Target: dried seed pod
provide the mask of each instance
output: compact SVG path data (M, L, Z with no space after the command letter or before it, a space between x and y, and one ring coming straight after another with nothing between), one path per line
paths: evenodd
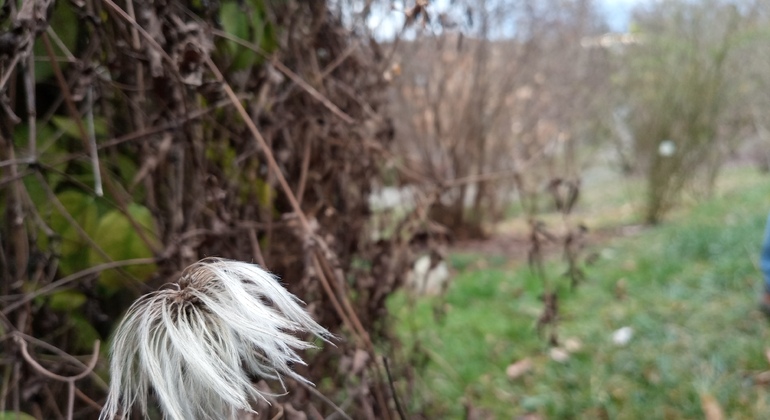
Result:
M187 268L178 283L144 296L134 303L116 330L111 351L111 382L109 396L99 419L126 418L136 403L146 416L149 392L154 392L165 418L178 420L234 418L238 410L252 411L250 401L268 396L253 386L250 378L256 376L281 380L281 375L308 382L289 367L294 363L305 364L295 351L315 347L292 334L310 333L328 342L332 335L313 320L301 306L299 300L280 285L274 276L256 265L221 259L204 259Z

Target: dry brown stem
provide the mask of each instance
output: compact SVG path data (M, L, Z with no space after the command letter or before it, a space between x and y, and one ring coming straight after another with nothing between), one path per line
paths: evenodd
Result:
M95 341L93 350L91 360L84 371L76 375L70 376L63 376L53 373L42 366L29 354L26 340L17 334L14 338L19 345L21 353L24 358L34 370L42 375L54 380L67 383L68 387L67 410L66 420L72 420L74 412L75 389L75 382L88 376L96 366L98 360L100 341Z

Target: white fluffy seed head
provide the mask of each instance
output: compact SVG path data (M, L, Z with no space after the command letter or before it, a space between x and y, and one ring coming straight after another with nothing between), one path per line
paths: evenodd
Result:
M251 411L250 400L268 396L253 387L251 377L280 379L282 374L306 382L308 381L290 369L292 363L305 364L295 351L315 347L293 335L311 333L327 342L332 335L314 321L300 305L301 301L281 286L273 275L255 265L236 261L209 258L199 261L186 269L177 284L141 297L133 304L115 332L111 350L111 381L109 394L99 420L128 417L134 405L138 405L146 417L149 393L154 392L165 418L177 420L234 418L238 410Z

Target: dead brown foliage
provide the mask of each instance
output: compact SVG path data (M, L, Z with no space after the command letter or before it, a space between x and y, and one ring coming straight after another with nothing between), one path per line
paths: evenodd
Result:
M374 344L383 337L384 300L396 286L407 263L414 234L425 231L419 214L407 217L390 238L374 242L366 230L369 190L385 159L382 152L392 137L389 121L379 112L384 86L382 56L375 45L345 29L324 2L276 1L257 2L274 32L274 49L239 39L224 31L216 16L219 3L204 2L192 9L186 2L87 0L57 5L72 8L81 25L77 50L65 51L49 24L51 5L46 0L29 0L17 11L9 2L8 32L0 35L0 101L3 107L0 136L0 211L4 212L0 243L4 340L2 346L4 377L0 409L25 411L41 418L62 418L69 400L76 418L94 418L104 397L104 382L95 374L77 383L74 396L62 392L69 384L52 380L24 360L21 350L30 342L48 370L67 376L72 363L83 372L81 358L73 358L73 333L66 315L47 307L46 295L67 288L88 296L83 315L105 339L118 316L137 295L174 279L182 268L206 255L258 262L280 275L289 289L306 301L319 322L340 336L337 347L329 346L308 358L307 376L320 385L319 391L289 383L290 394L262 411L267 417L282 413L289 418L319 418L343 410L353 418L392 418L397 407ZM127 207L135 201L149 209L160 239L141 238L155 256L126 262L110 259L56 200L60 188L74 189L125 215L140 234L142 230ZM62 278L58 269L60 255L51 247L41 245L40 237L57 238L30 198L30 184L40 185L57 210L107 262ZM26 139L13 135L18 126L36 127L55 116L65 116L75 123L81 142L67 145L68 155L47 156L38 146L49 141L29 129ZM102 270L120 267L126 289L111 297L99 296L94 283ZM223 44L233 42L257 57L253 66L237 69ZM153 262L158 266L150 281L138 282L124 267ZM89 132L90 114L106 120L108 136L96 140ZM45 58L53 68L53 78L34 81L35 59ZM130 175L120 168L125 159L138 168ZM36 58L32 44L44 45L46 56ZM51 174L69 180L52 188ZM103 359L95 371L106 378Z

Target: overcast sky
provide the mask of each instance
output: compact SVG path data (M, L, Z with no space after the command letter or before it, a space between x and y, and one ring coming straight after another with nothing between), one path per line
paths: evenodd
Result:
M612 31L617 32L624 32L627 30L631 11L636 5L656 0L596 0L598 8L605 16ZM374 30L378 38L391 38L403 25L404 14L387 10L374 10L369 19L369 26ZM432 0L430 8L436 11L441 11L448 7L449 0Z

